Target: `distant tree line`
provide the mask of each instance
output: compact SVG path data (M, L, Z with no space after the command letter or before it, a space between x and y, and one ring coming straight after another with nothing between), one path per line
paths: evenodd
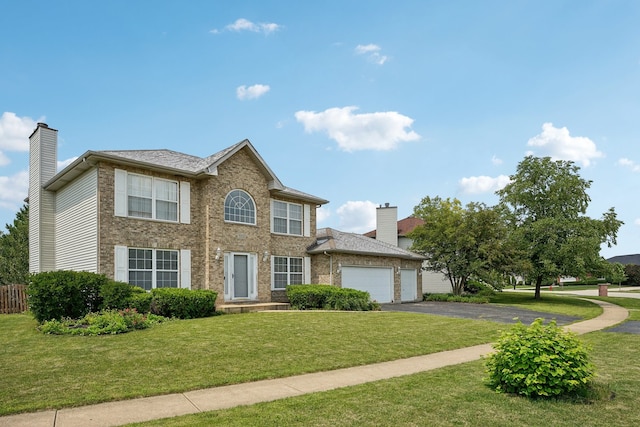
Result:
M6 224L6 232L0 231L0 285L15 284L27 284L29 273L29 243L28 238L29 222L29 214L28 205L24 205L18 212L12 224Z

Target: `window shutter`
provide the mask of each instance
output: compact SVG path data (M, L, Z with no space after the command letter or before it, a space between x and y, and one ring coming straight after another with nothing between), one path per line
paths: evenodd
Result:
M180 222L186 224L190 224L190 183L185 181L180 181Z
M180 287L182 288L191 289L191 255L190 250L184 249L186 250L180 250Z
M119 169L115 169L114 174L114 186L115 190L114 195L114 215L117 216L126 217L128 212L127 205L127 172L123 170Z
M115 246L114 259L114 265L115 269L114 274L114 280L122 282L128 282L128 251L126 246Z
M223 256L224 268L224 297L225 301L231 301L231 276L233 269L231 263L232 258L226 252Z
M274 233L274 200L270 200L270 232L273 233Z
M310 284L311 282L311 266L310 257L304 257L303 262L304 260L304 269L303 284Z
M311 227L311 212L310 205L306 204L304 204L304 211L303 215L304 215L303 221L304 221L303 229L303 233L304 237L310 237Z

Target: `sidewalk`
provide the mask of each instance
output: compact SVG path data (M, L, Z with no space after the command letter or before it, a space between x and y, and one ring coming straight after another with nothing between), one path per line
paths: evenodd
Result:
M213 388L160 396L105 403L87 406L0 417L0 427L100 427L113 426L215 410L276 400L311 393L330 390L437 369L443 367L477 360L492 351L492 344L484 344L471 347L393 361L336 370ZM603 314L596 318L568 325L564 328L580 334L607 328L623 321L628 317L628 311L620 306L596 300L589 300L603 307Z

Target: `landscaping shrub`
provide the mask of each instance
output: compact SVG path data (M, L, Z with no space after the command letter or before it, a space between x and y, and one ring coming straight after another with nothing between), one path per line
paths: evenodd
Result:
M52 319L60 319L65 317L78 318L89 312L98 310L102 302L100 294L100 287L109 280L105 276L87 272L63 271L56 271L39 273L31 276L27 290L29 307L35 318L40 322Z
M286 287L287 296L292 308L300 310L318 309L335 310L358 311L367 311L379 309L379 304L372 302L368 292L347 288L340 288L329 285L291 285Z
M498 392L510 393L532 397L556 397L576 394L586 389L594 374L594 369L588 358L587 349L577 337L575 333L563 331L554 321L545 326L542 319L537 319L528 327L519 323L510 330L503 332L494 347L496 351L487 358L486 363L488 375L488 384Z
M135 309L140 313L150 313L151 309L151 305L153 297L150 293L139 287L133 286L132 293L127 302L126 307L133 309Z
M489 303L491 299L487 296L479 295L463 295L457 296L450 293L448 294L431 294L427 293L423 295L423 301L455 302L470 303L482 304Z
M489 285L485 283L478 281L475 280L467 282L464 288L465 293L478 296L485 297L489 297L495 294L495 289Z
M38 328L42 333L60 335L94 335L117 334L123 333L138 329L144 329L149 327L154 324L166 321L167 319L163 317L150 314L142 314L133 309L126 309L124 310L106 310L96 313L89 313L80 319L55 319L44 321Z
M142 288L123 282L111 281L104 283L100 291L100 294L102 298L102 309L123 309L128 307L131 299L134 292L142 292L146 293Z
M215 303L217 296L216 292L209 290L192 290L176 288L158 288L151 291L151 313L166 317L173 317L183 319L188 319L206 317L216 314L215 307Z

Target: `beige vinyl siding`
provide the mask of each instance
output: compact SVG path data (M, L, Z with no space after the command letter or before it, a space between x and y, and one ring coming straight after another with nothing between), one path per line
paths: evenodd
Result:
M30 272L52 271L55 267L55 251L54 247L55 227L54 220L55 194L42 189L43 184L53 177L56 173L57 155L57 133L49 129L38 128L30 140L30 169L29 208L30 224L29 228L30 252Z
M65 187L57 192L56 215L56 269L81 271L98 272L98 224L97 169L93 168L88 171Z

